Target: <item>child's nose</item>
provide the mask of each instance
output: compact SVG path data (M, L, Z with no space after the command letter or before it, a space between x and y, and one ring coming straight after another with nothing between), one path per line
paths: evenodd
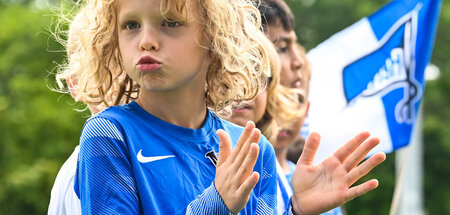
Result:
M149 29L145 29L143 32L142 38L140 42L139 47L141 51L158 51L159 49L159 45L156 32L153 31L155 30Z
M305 63L305 61L299 52L300 51L294 50L293 49L291 65L293 71L297 71L301 69L301 68Z

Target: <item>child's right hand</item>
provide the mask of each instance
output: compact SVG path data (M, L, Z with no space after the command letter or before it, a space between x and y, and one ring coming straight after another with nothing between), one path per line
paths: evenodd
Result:
M246 126L234 149L231 151L231 141L229 135L223 130L218 130L216 134L220 137L219 154L216 171L215 184L217 190L229 211L236 215L238 213L244 208L248 201L251 192L258 182L260 176L258 172L253 172L253 168L257 160L259 152L259 147L258 143L261 135L260 131L256 128L253 122L249 121Z

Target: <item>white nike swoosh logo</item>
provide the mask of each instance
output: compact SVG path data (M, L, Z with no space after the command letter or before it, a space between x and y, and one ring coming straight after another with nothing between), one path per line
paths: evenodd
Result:
M146 157L145 158L142 154L142 150L140 150L137 155L137 157L138 161L142 163L146 163L155 161L164 159L172 157L175 157L175 155L158 156Z

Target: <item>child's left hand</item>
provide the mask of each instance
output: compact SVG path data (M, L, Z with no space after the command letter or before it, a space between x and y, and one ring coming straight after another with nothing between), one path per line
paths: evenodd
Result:
M259 180L259 173L253 170L259 154L259 147L258 143L261 135L260 131L256 128L254 122L248 122L234 149L231 149L231 140L227 133L223 130L218 130L217 133L220 139L218 163L217 164L215 182L216 189L229 211L235 214L239 213L245 206L249 200L250 195L253 189Z
M350 188L356 181L369 172L376 166L385 160L385 153L377 153L364 162L358 165L364 158L380 141L378 138L372 138L365 140L371 135L367 132L363 132L358 135L349 141L332 155L318 165L313 165L314 157L320 142L320 135L317 133L312 133L306 142L303 152L297 163L297 166L293 174L292 183L294 194L292 198L292 206L294 214L317 214L327 211L366 193L371 190L375 189L378 185L378 181L373 179L362 184Z

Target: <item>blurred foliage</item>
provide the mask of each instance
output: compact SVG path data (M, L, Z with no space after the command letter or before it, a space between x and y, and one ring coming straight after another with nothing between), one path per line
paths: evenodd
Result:
M58 63L62 63L65 56L63 49L49 34L48 28L54 23L51 11L42 6L45 0L0 0L0 90L0 214L46 214L52 185L59 169L77 144L82 126L88 116L88 112L78 112L73 110L81 107L68 96L51 91L47 85L55 86L53 73ZM425 209L428 214L450 214L450 186L448 182L450 167L445 164L450 162L450 131L448 125L450 112L448 94L450 88L450 1L444 1L438 28L432 62L442 70L439 80L427 82L424 100L424 119L425 165L424 169ZM299 39L307 49L311 49L332 35L360 19L372 13L385 4L387 0L367 0L363 1L353 0L287 0L294 11ZM378 178L380 182L380 187L366 195L355 199L344 206L349 214L388 214L395 184L395 154L389 154L387 161L363 179Z
M49 203L50 191L58 170L71 153L77 144L83 123L86 119L87 113L82 113L72 110L80 107L74 103L70 96L50 91L48 85L55 85L53 72L58 62L61 63L65 56L62 48L49 34L47 29L52 21L51 12L47 10L37 10L33 4L8 4L8 7L0 7L0 77L0 214L45 214Z
M450 98L448 94L450 89L450 1L443 0L435 43L431 62L440 68L440 76L438 80L428 81L423 101L424 121L424 195L425 213L430 214L450 214L450 183L448 183L450 176L450 166L444 164L450 163L450 129L448 125L450 121ZM309 50L341 30L362 18L371 14L388 2L387 0L366 0L362 1L354 0L286 0L293 11L295 17L296 29L300 42ZM353 200L344 206L349 214L389 214L395 183L395 154L389 154L385 162L363 179L379 178L380 187L366 195Z

